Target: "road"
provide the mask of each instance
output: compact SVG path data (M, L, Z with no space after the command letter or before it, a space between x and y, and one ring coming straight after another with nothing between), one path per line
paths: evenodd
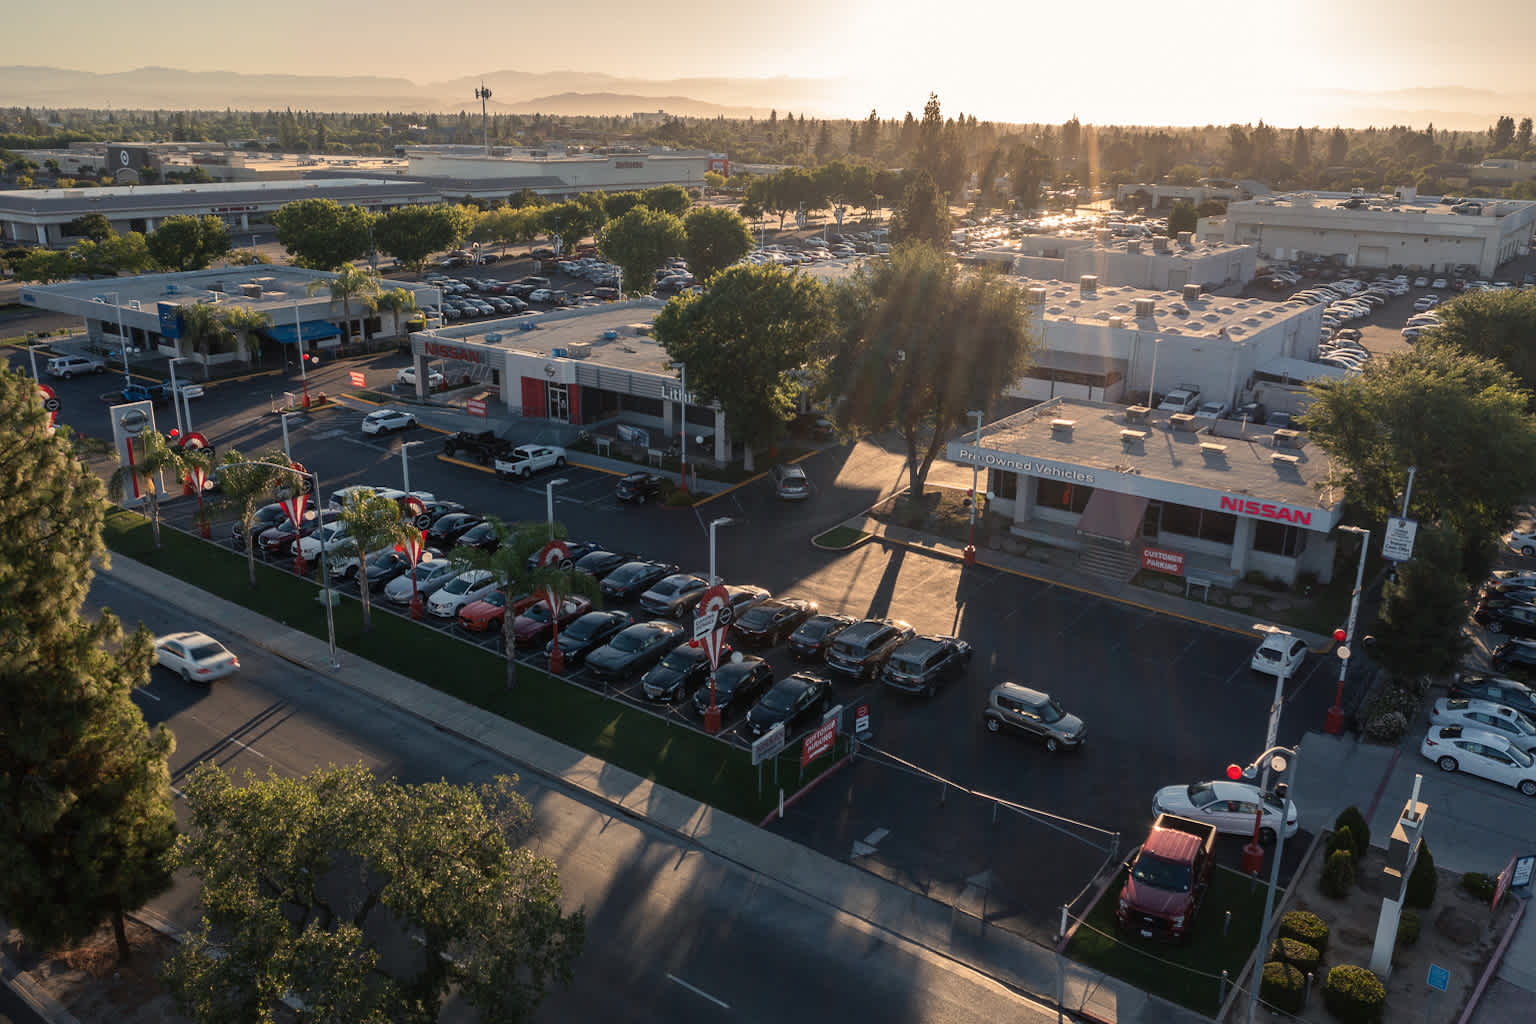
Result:
M541 778L525 775L521 789L534 806L537 830L531 846L557 863L569 906L585 906L590 928L575 987L551 997L539 1016L544 1020L718 1021L724 1019L779 1021L787 1010L816 1021L840 1021L873 1014L877 1020L959 1023L1053 1018L1028 1001L975 973L801 898L696 847L632 819L616 817ZM229 637L242 660L242 673L211 688L193 686L158 670L136 696L147 722L167 724L178 738L171 764L173 786L197 764L208 760L232 772L300 774L322 764L359 762L409 783L445 778L456 783L476 782L520 768ZM141 621L155 632L197 627L219 635L220 627L188 610L166 608L108 577L97 577L88 610L109 607L130 624ZM184 926L194 919L195 885L185 877L154 909Z

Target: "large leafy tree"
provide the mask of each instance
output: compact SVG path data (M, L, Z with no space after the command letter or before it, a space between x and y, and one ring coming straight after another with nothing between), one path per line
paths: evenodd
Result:
M718 207L699 207L691 211L684 220L686 239L685 253L690 270L700 282L706 281L716 273L735 263L752 250L754 242L746 223L737 212Z
M149 502L154 546L158 549L160 545L160 501L173 491L179 491L186 467L182 452L157 431L146 431L134 441L136 456L133 466L120 466L107 481L108 497L115 502L121 501L130 489Z
M1470 646L1463 629L1466 619L1468 585L1464 572L1462 538L1452 529L1427 523L1416 532L1413 559L1399 565L1392 580L1385 584L1381 609L1373 629L1376 640L1370 656L1394 675L1403 678L1444 675L1454 670Z
M680 218L690 209L691 199L686 189L677 184L669 184L643 190L641 203L652 210Z
M363 766L319 768L300 778L250 777L239 787L215 765L203 764L184 785L192 826L179 848L182 862L202 880L203 924L166 964L165 977L184 1012L205 1023L273 1019L277 999L292 995L304 1003L305 1019L382 1024L434 1022L454 990L487 1021L530 1021L551 986L569 984L584 941L585 913L564 911L554 863L516 845L532 831L532 809L505 775L479 788L440 782L409 786L376 778ZM421 954L407 957L391 953L415 939Z
M605 226L599 239L599 249L604 258L621 268L623 291L627 294L645 294L653 290L655 270L670 257L680 255L686 247L686 234L682 221L673 215L656 211L644 206L638 206Z
M156 229L145 238L150 256L161 266L174 273L206 268L216 260L227 255L231 249L231 236L227 225L220 217L176 215L164 218Z
M894 242L918 243L942 249L951 243L951 221L947 200L926 171L919 171L911 176L898 206L893 212L891 224L891 236Z
M451 248L455 242L456 218L449 207L438 205L410 205L393 209L379 215L374 226L374 241L380 250L394 257L402 265L419 274L431 255Z
M1467 293L1438 308L1443 323L1433 331L1438 340L1451 343L1470 353L1499 361L1513 373L1527 390L1536 391L1536 291L1499 290Z
M343 206L332 200L315 198L287 203L274 213L272 219L277 236L297 265L312 269L331 270L367 254L369 247L369 232L372 216L361 207L354 205Z
M1025 144L1014 147L1010 154L1007 166L1012 194L1019 209L1029 211L1039 209L1042 185L1051 179L1054 172L1054 163L1046 153L1031 145Z
M1375 524L1398 513L1408 467L1416 467L1409 515L1422 522L1437 523L1459 533L1470 558L1507 525L1517 504L1531 493L1536 482L1536 427L1526 409L1529 396L1505 366L1433 339L1423 339L1415 349L1375 359L1356 377L1312 385L1313 402L1301 421L1311 440L1333 459L1329 480L1335 494L1347 494Z
M734 437L743 443L745 468L753 469L753 442L772 442L792 415L801 385L793 375L811 362L816 349L834 330L831 297L819 280L771 265L734 265L711 277L702 294L681 296L669 302L654 321L655 335L672 359L687 363L689 390L707 402L719 402Z
M911 495L921 496L929 469L949 438L967 423L969 410L986 409L1024 373L1037 338L1029 330L1019 290L993 274L960 274L953 261L932 247L920 245L898 246L890 260L868 265L839 287L837 302L840 335L829 378L830 387L844 398L836 414L847 426L868 431L895 429L905 441Z
M104 562L102 486L97 478L77 460L65 439L49 430L34 381L6 370L0 373L0 482L9 498L0 508L0 526L6 549L0 572L0 760L0 913L38 947L52 948L86 937L107 920L113 921L120 957L129 954L122 915L167 888L171 879L170 851L176 835L165 762L174 743L166 730L149 730L131 698L133 688L146 682L153 654L153 639L141 629L127 638L110 612L90 623L79 616L97 561Z
M376 297L376 307L381 310L388 310L393 318L396 335L402 334L401 323L405 315L414 312L418 309L414 293L404 288L396 287L384 291Z
M377 310L377 298L381 291L380 278L376 272L349 263L342 265L330 279L313 281L305 288L311 293L322 290L329 292L332 305L340 303L343 309L344 323L344 339L347 344L351 344L351 307L355 301L368 311Z
M541 208L543 230L551 239L559 239L562 251L573 250L582 239L597 233L604 222L603 211L590 201L571 200Z
M1198 227L1198 213L1194 204L1188 200L1182 199L1177 201L1171 209L1167 220L1166 229L1168 237L1175 237L1182 232L1192 232Z

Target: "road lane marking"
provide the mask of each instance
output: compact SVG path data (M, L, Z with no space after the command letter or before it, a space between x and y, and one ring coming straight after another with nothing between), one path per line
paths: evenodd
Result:
M226 737L227 742L232 743L253 754L264 759L268 759L265 755L255 748L233 737Z
M668 972L666 976L670 981L726 1010L731 1010L730 1006L725 1002Z
M147 686L140 686L134 688L136 692L148 697L158 702L162 699L155 695L148 690Z

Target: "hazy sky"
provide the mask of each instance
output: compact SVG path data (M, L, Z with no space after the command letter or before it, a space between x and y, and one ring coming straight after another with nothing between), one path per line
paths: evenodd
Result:
M45 65L95 71L119 71L154 65L192 70L397 76L424 83L503 70L595 70L660 79L697 76L838 78L850 81L840 115L919 113L928 91L938 92L945 110L1010 121L1058 121L1072 114L1101 123L1220 123L1265 119L1281 125L1335 123L1354 100L1347 93L1459 87L1476 92L1392 99L1417 126L1450 109L1504 109L1494 92L1529 99L1536 9L1534 0L1479 0L1453 5L1425 0L1296 0L1221 3L1039 0L973 0L954 4L885 0L672 0L664 3L602 0L524 3L469 0L440 7L417 0L343 4L328 0L138 0L132 3L31 4L0 33L0 64Z

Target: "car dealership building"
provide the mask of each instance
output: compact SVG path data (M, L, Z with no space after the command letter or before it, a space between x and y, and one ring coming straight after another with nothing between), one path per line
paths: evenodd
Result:
M1331 579L1334 555L1332 533L1342 514L1343 492L1329 482L1330 459L1301 433L1252 427L1229 420L1210 421L1103 403L1057 397L996 422L947 445L948 459L986 470L986 509L1006 522L1011 535L1078 551L1084 568L1126 579L1141 567L1230 583L1252 571L1290 583L1306 572L1325 582Z

